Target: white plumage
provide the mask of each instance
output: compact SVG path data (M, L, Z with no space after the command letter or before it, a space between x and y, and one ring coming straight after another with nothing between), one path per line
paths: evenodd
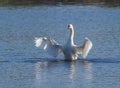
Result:
M78 58L78 54L82 54L81 55L83 58L87 58L85 57L87 56L89 52L92 47L92 42L86 37L82 46L75 45L73 40L74 38L74 29L72 24L70 24L69 23L68 28L70 31L70 35L68 40L66 44L65 45L61 45L57 43L54 39L49 39L45 37L35 38L35 46L40 48L46 51L48 51L46 52L55 57L56 57L61 53L63 53L65 57L65 60L76 60Z

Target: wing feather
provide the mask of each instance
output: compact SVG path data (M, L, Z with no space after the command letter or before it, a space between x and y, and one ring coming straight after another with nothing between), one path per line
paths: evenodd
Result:
M81 54L83 58L87 58L86 57L91 49L93 45L91 41L86 37L84 41L84 44L82 46L78 46L77 49L78 54Z
M62 52L61 45L60 45L53 39L49 39L45 37L41 37L39 38L35 38L35 46L40 48L41 49L45 50L47 53L55 57L59 55L57 54L60 54Z

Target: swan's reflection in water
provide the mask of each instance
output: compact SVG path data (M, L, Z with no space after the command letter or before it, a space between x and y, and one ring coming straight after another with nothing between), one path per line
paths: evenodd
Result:
M42 70L48 66L48 62L37 62L35 65L35 70L36 80L39 80L39 82L41 78L41 74Z
M71 62L70 65L70 71L69 78L72 79L73 79L75 71L75 65L74 67L75 63L73 62Z
M73 61L73 62L70 63L70 70L69 77L70 79L74 79L74 75L77 74L75 73L81 70L80 74L81 73L80 75L83 75L84 79L92 79L92 63L91 63L87 61L81 61L83 62L80 61L78 65L78 63ZM76 63L77 63L77 64L76 65ZM79 65L80 65L80 66L79 67ZM78 74L79 74L79 73L78 72Z
M84 74L85 79L92 79L93 75L92 77L92 63L91 63L87 61L84 63L85 72L85 76Z
M37 62L35 65L35 74L36 76L35 81L35 85L38 87L49 87L49 85L56 85L55 88L58 84L61 87L75 87L74 84L75 86L77 81L79 83L83 83L84 84L81 84L85 86L87 82L88 83L90 84L92 80L93 76L92 78L92 63L91 63L87 61L75 61L71 62L61 61L51 61L49 62Z

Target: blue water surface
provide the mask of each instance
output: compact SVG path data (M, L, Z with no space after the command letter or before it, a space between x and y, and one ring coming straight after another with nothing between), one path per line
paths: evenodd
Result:
M44 6L24 7L0 7L0 87L3 88L97 88L120 88L120 8L116 8L112 7L110 8L106 7L102 7L87 5L89 6L72 5L68 5L52 6L42 5ZM58 43L63 44L67 41L69 33L67 29L67 24L72 23L75 29L75 36L74 40L76 44L82 45L85 37L89 37L93 43L93 47L85 60L80 60L69 62L64 61L64 56L62 55L56 58L54 58L48 55L41 50L37 49L34 45L34 38L44 36L54 38ZM81 55L79 58L82 59Z

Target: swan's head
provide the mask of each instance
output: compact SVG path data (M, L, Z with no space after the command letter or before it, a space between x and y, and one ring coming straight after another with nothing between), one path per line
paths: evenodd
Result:
M73 29L73 25L72 24L68 24L68 29L71 29L69 30Z

